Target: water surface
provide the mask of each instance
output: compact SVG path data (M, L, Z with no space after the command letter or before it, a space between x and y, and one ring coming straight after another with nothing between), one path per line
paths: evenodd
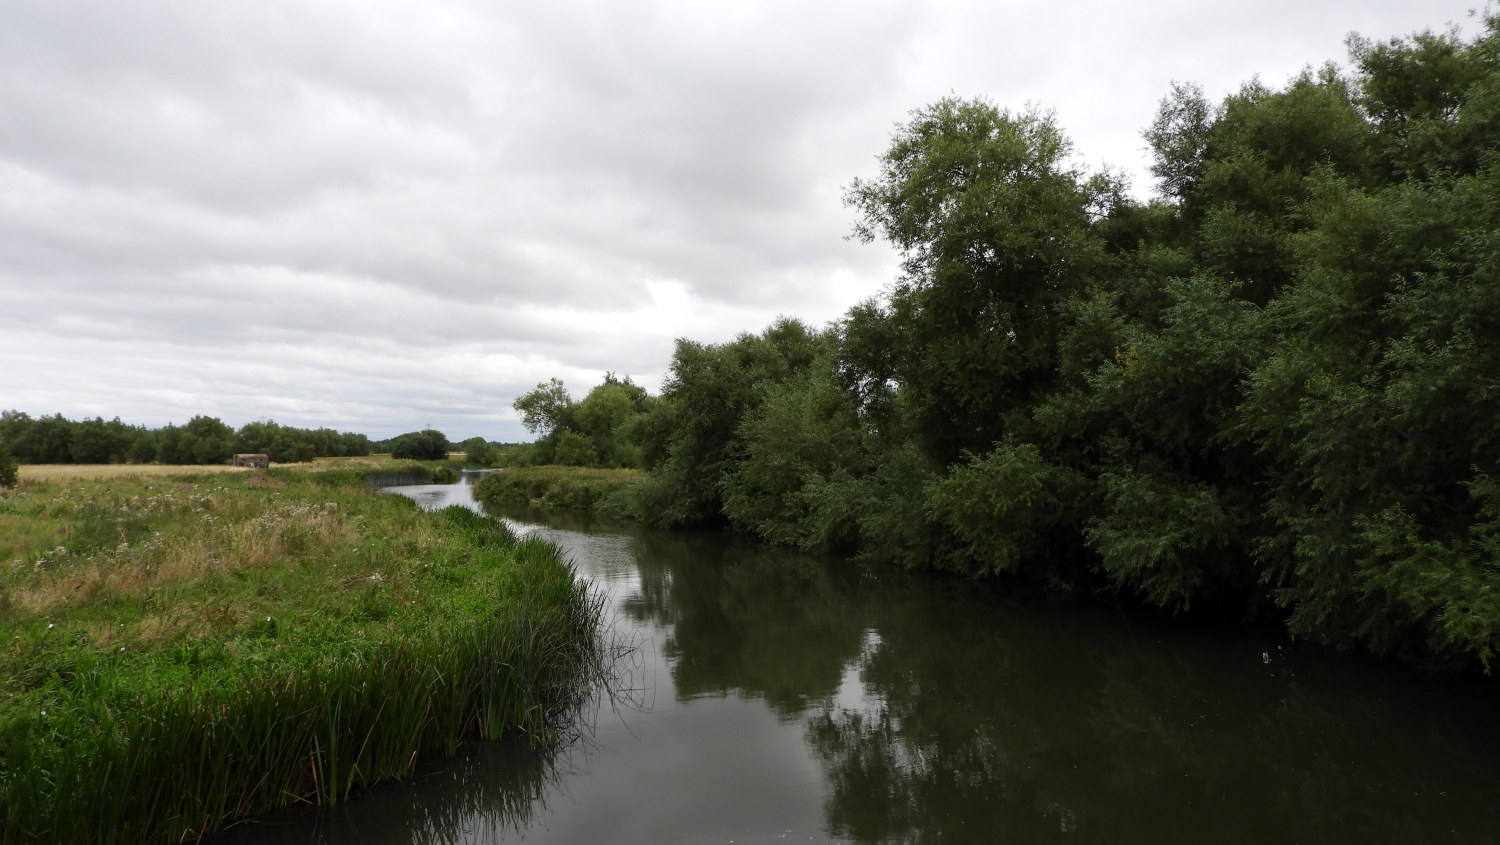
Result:
M972 842L1246 843L1495 842L1500 830L1500 733L1495 686L1295 650L1242 632L1190 629L1108 608L1040 605L1014 600L990 586L881 569L764 547L714 534L655 533L555 516L505 516L518 532L536 532L561 545L580 572L611 596L614 637L634 647L620 669L619 690L588 715L577 739L560 749L533 751L520 742L474 745L418 782L382 788L337 810L245 826L226 841L334 843L569 843ZM466 485L400 487L427 507L473 503Z

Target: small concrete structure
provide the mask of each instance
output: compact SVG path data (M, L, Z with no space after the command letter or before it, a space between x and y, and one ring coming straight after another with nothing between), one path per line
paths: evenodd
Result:
M250 454L234 454L233 466L240 467L247 467L264 469L268 467L269 461L267 454Z

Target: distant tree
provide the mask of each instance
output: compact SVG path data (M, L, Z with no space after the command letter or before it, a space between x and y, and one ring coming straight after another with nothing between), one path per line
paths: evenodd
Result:
M372 453L372 443L366 435L346 432L340 434L338 456L365 456Z
M127 451L126 460L132 463L149 463L156 460L158 445L159 431L137 428L132 436L130 447Z
M17 460L4 445L0 443L0 488L14 487L18 483L19 465Z
M218 464L227 463L233 455L234 431L216 417L194 416L183 429L182 451L189 459L184 463L205 464Z
M429 429L418 432L411 432L401 435L394 439L391 454L393 458L417 460L439 460L446 458L449 446L446 436L439 431Z
M0 445L6 445L12 455L22 462L26 462L23 450L18 445L27 437L34 422L30 416L24 412L12 410L6 410L0 413Z
M461 442L458 446L465 454L467 462L483 467L492 466L497 458L498 454L495 446L482 438L476 436Z
M278 427L272 440L262 451L268 454L270 460L277 463L289 463L298 461L299 431L288 427Z
M169 423L156 433L155 442L156 447L154 459L156 463L167 464L180 464L189 462L181 452L180 447L183 437L182 428Z
M272 420L260 420L244 424L236 434L235 443L235 451L239 453L261 454L269 453L281 427Z
M74 424L70 447L70 455L73 463L88 464L101 464L121 462L125 460L129 444L129 431L117 417L108 423L98 417L91 420L84 420Z
M22 437L10 444L17 458L24 463L39 464L68 463L72 461L72 441L74 424L58 414L48 417L38 418L28 426Z

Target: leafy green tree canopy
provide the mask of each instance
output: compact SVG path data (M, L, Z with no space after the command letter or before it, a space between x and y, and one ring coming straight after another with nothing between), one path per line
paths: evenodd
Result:
M4 445L0 442L0 488L13 487L18 483L19 471L18 461Z
M447 438L441 431L429 429L416 432L409 432L395 438L391 454L393 458L417 460L440 460L447 457L449 445Z
M1067 163L1071 146L1048 114L1035 111L1013 114L985 100L948 98L913 113L908 123L898 128L875 179L853 181L844 200L862 214L854 235L867 242L881 236L900 251L903 271L886 306L864 311L868 318L850 326L854 349L881 350L875 357L846 363L854 382L898 385L906 394L932 456L947 464L965 449L987 448L1003 435L1003 414L1053 381L1059 303L1092 276L1103 258L1103 243L1091 229L1091 221L1118 201L1119 187L1105 176L1088 177ZM882 341L866 344L858 335L873 331Z
M547 382L539 383L534 390L516 399L513 403L513 408L520 414L523 426L530 432L545 437L562 424L566 413L574 404L562 381L554 377Z

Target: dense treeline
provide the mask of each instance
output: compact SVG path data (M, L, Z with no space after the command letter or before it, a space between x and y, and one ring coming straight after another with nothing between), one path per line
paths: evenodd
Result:
M23 412L7 410L0 414L0 446L22 464L94 464L117 463L211 464L227 463L235 453L265 453L273 462L284 463L310 460L315 457L361 456L371 454L371 443L364 434L340 433L330 429L302 429L266 421L249 422L237 431L213 416L194 416L186 425L152 429L124 424L118 417L108 421L99 418L70 421L59 414L34 418Z
M862 303L825 331L789 319L722 345L679 340L662 396L643 404L627 438L651 476L637 490L639 513L662 526L726 524L781 544L846 551L976 575L1013 575L1069 590L1126 594L1168 609L1282 617L1293 636L1432 662L1489 665L1500 645L1500 45L1500 24L1491 16L1475 40L1430 32L1382 43L1351 39L1352 70L1310 69L1277 90L1254 80L1215 105L1194 85L1174 87L1147 133L1161 196L1142 205L1108 174L1088 174L1069 165L1070 144L1045 112L1011 113L983 100L946 99L919 110L897 132L875 178L854 181L845 199L860 215L856 235L894 244L903 270L884 296Z

